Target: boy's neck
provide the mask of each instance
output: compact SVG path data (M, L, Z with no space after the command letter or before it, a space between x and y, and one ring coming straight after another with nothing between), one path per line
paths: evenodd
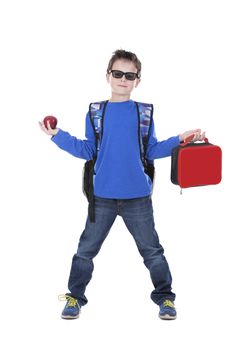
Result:
M130 99L130 95L126 95L122 96L120 95L116 95L112 94L111 98L108 100L111 102L122 102L129 101Z

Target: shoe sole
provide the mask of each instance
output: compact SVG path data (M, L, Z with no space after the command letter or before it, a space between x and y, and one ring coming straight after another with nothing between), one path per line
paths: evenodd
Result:
M78 312L80 313L76 316L62 315L61 314L61 318L69 320L74 319L75 319L79 318L81 311Z
M79 318L79 314L78 316L63 316L62 314L61 318L63 319L72 320L70 319L75 319Z
M177 316L173 316L166 314L164 315L159 315L159 318L163 320L175 320Z

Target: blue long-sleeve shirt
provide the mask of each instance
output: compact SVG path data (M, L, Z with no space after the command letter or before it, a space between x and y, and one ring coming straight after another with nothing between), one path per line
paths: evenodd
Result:
M126 199L142 197L146 196L152 193L152 183L150 178L144 171L143 165L140 156L140 148L138 138L138 118L136 106L133 100L129 100L122 102L108 102L105 112L104 121L103 136L95 167L95 173L93 181L94 187L94 195L105 198ZM54 143L62 149L76 157L87 160L92 159L96 153L95 138L93 128L90 120L89 113L86 114L86 140L81 140L60 129L56 135L51 138ZM150 160L166 157L171 155L171 150L179 144L179 136L171 137L164 141L158 142L155 134L154 121L150 131L146 157Z

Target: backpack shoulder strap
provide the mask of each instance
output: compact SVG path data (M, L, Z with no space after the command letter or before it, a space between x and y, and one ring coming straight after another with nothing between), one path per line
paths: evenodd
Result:
M137 107L138 117L138 132L140 149L140 153L143 164L145 163L145 159L147 148L149 136L149 133L151 128L153 117L153 104L144 103L135 101Z
M108 100L104 100L104 101L90 103L89 108L89 114L91 122L95 136L96 142L96 149L98 153L99 149L103 133L103 122L105 110Z

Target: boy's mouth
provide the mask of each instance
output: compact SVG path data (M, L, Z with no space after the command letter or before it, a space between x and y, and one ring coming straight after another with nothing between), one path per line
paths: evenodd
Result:
M128 86L122 85L117 85L120 87L126 87Z

